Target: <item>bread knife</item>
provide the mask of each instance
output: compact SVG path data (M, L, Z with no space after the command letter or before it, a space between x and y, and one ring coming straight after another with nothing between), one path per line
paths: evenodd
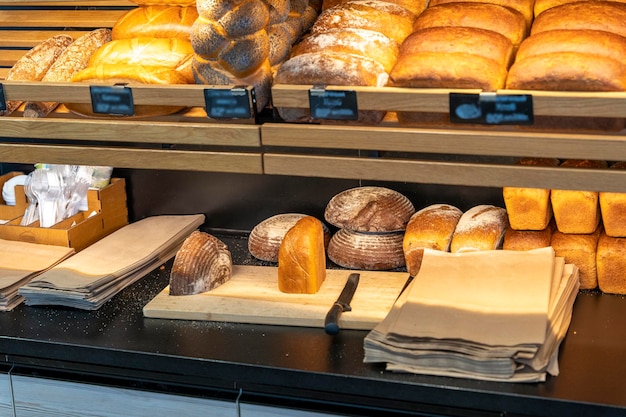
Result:
M336 335L339 331L338 320L343 311L351 311L350 303L357 288L360 277L360 273L351 273L341 293L326 315L324 327L326 333L330 335Z

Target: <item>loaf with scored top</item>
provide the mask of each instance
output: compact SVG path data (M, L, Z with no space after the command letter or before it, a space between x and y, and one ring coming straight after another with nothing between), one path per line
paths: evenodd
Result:
M455 253L474 251L492 250L501 249L505 232L508 226L507 211L503 208L491 205L479 205L471 208L463 213L455 229L450 246L450 252Z

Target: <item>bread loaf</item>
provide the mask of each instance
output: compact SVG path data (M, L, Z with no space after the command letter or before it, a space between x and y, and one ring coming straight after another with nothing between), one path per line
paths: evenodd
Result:
M622 295L626 294L626 239L618 237L611 237L604 233L601 233L599 239L596 252L596 263L598 287L603 293L618 294Z
M324 245L324 233L322 223L312 216L306 216L298 221L285 235L280 245L278 256L278 287L280 291L288 293L296 293L313 294L318 292L326 276L326 255Z
M5 78L6 81L40 81L48 70L60 55L74 40L70 35L57 35L40 43L25 53L12 67ZM20 107L23 101L9 100L6 103L6 110L0 111L0 115L4 116L8 116Z
M495 4L513 9L522 14L526 22L527 29L529 28L532 22L534 15L533 10L533 6L534 0L461 0L464 2L471 2L486 3ZM459 0L430 0L429 6L434 6L447 3L459 2Z
M396 191L384 187L372 186L365 186L349 189L339 193L332 197L325 208L324 217L327 222L339 228L344 228L360 232L397 232L404 231L410 218L415 212L414 206L407 197Z
M389 270L405 266L405 262L402 245L403 239L403 232L378 233L368 233L358 232L347 229L339 229L332 237L328 246L328 258L337 265L345 268L361 270Z
M574 52L556 52L532 56L515 62L510 68L506 83L506 89L550 90L555 91L626 91L626 66L618 60L599 55Z
M180 38L188 41L190 38L191 28L198 16L198 13L195 5L187 7L163 5L158 5L139 7L131 10L118 19L112 29L112 39L114 40L143 37L174 38Z
M531 188L523 187L503 187L503 197L508 216L510 227L516 230L542 230L546 228L552 218L552 209L550 199L550 189ZM554 158L523 158L516 163L520 165L532 166L555 167L559 165L559 160Z
M432 27L448 27L453 26L472 27L495 31L509 38L515 49L527 35L526 21L521 13L513 9L495 4L466 2L451 2L428 7L416 20L413 27L414 31Z
M132 0L132 2L141 6L162 5L179 6L183 7L188 6L195 6L196 0Z
M232 277L232 260L227 245L214 236L200 231L194 231L185 240L176 254L170 275L169 294L173 296L198 294L209 291L223 284Z
M543 12L551 8L565 4L569 3L578 2L582 0L535 0L534 5L534 15L537 16ZM623 3L623 0L609 0L613 2Z
M610 32L626 37L626 4L612 1L577 1L579 2L566 3L549 9L536 16L531 29L531 35L550 30L564 29L577 30L581 29L592 30L598 30Z
M524 251L547 247L551 246L551 238L554 231L554 223L550 222L547 227L542 230L516 230L510 227L506 231L504 237L502 248L504 250Z
M593 233L596 229L600 221L599 198L598 192L592 191L566 190L556 190L552 189L550 197L557 228L561 233L576 234L584 234ZM587 160L576 160L570 159L563 162L560 166L564 168L591 169L604 169L608 167L606 161Z
M406 228L403 239L403 249L405 260L407 270L411 276L415 276L418 272L420 268L425 248L443 251L449 251L451 239L459 220L463 214L461 210L456 207L445 204L433 204L418 211L411 216Z
M67 46L64 50L50 67L41 80L45 82L68 82L72 80L73 75L87 66L92 55L102 46L106 43L111 41L111 30L103 28L94 30L80 37ZM24 109L23 116L37 118L46 116L56 108L59 104L58 102L27 102Z
M269 262L278 262L278 252L284 235L301 219L307 215L300 213L282 213L270 217L257 224L252 230L248 239L248 247L249 251L255 258ZM331 236L328 228L323 222L322 224L324 231L324 243L326 248Z
M595 289L597 286L597 274L596 253L601 227L599 227L591 233L587 234L575 234L563 233L557 230L553 233L551 244L557 257L563 257L566 263L570 263L576 265L579 269L580 289Z
M463 213L455 229L450 246L450 252L455 253L474 251L490 250L501 249L504 235L508 226L507 214L505 209L491 205L479 205L471 208Z
M626 237L626 193L610 192L599 192L599 202L602 221L606 235L610 237ZM621 161L613 164L610 168L624 170L626 169L626 162Z

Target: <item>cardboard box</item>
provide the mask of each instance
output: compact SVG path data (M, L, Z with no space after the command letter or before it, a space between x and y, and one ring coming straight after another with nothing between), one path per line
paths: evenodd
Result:
M16 195L16 205L7 205L3 198L0 192L0 220L8 221L16 218L23 215L25 211L28 204L27 200L23 192L18 196ZM0 176L0 190L3 190L4 184L12 178L19 175L23 175L23 172L11 172L4 175ZM20 188L23 190L23 187Z
M118 229L128 224L128 218L127 199L124 179L112 178L110 185L102 189L89 189L88 194L88 210L77 214L48 228L41 228L38 221L26 226L19 225L26 206L22 209L20 214L7 223L0 226L0 239L23 241L34 243L47 244L74 248L77 252L81 250ZM16 186L16 201L27 201L22 186Z

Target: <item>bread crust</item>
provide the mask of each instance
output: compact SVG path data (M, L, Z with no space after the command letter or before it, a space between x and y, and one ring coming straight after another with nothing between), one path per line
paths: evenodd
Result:
M505 232L508 225L508 221L505 208L489 205L479 205L471 208L463 213L454 232L450 246L450 252L455 253L472 251L495 250L501 248Z
M596 254L599 236L601 231L601 227L597 227L592 233L584 234L575 234L565 233L555 230L552 236L551 245L555 251L555 255L564 258L566 263L571 263L577 266L579 270L580 289L594 289L598 286L597 274Z
M625 295L626 293L626 238L615 237L611 237L602 232L598 240L596 259L598 288L605 293Z
M112 40L142 37L179 38L189 40L192 25L198 17L198 13L195 6L186 7L165 5L152 5L132 9L121 17L114 25L112 29Z
M531 29L531 36L537 33L551 30L562 29L571 29L578 30L583 29L608 31L622 36L626 36L626 4L612 1L578 1L553 7L536 16Z

